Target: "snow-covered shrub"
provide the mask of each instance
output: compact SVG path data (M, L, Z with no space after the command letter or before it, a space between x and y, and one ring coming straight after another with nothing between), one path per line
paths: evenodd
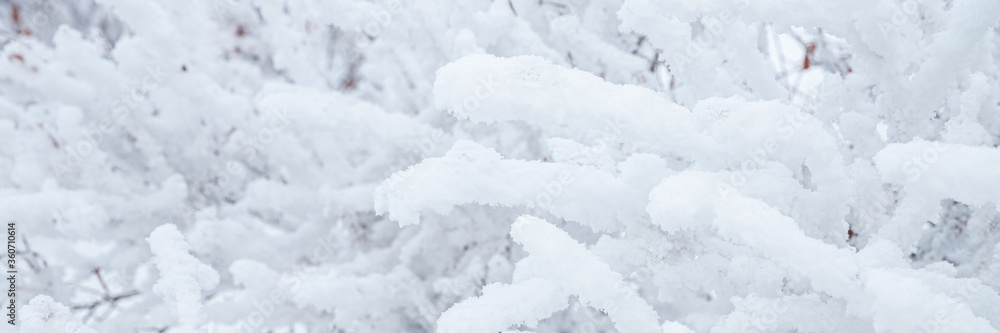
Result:
M528 214L515 221L510 234L529 254L515 263L512 281L485 285L481 294L448 309L437 322L441 332L483 332L529 327L569 307L567 297L605 313L619 332L638 332L690 330L720 332L759 331L836 332L996 331L1000 324L1000 263L998 203L1000 197L997 53L999 5L994 2L834 4L628 1L618 13L622 30L640 33L665 54L671 85L660 91L613 83L579 69L570 69L539 57L467 56L438 70L434 88L435 104L462 120L489 125L504 122L524 122L538 134L539 154L529 159L505 157L488 147L469 141L458 142L444 157L429 159L392 178L376 191L376 209L405 226L425 219L454 218L454 208L473 205L512 207ZM768 65L767 43L746 43L768 37L769 28L794 32L813 31L804 47L803 68L822 65L819 83L805 91L782 85ZM886 28L883 14L907 15ZM477 82L492 82L484 99ZM576 328L587 320L569 313ZM779 12L776 7L802 9L793 13ZM514 307L509 295L523 295ZM571 237L556 226L574 231Z
M520 332L996 332L1000 326L1000 87L1000 4L994 0L767 1L533 0L429 2L394 0L150 0L44 1L18 0L2 5L3 41L0 57L0 175L0 213L18 223L21 332Z

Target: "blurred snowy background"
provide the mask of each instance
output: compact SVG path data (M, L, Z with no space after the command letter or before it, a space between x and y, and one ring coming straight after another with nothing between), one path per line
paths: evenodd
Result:
M0 0L0 218L16 224L17 324L0 324L2 333L248 332L998 332L1000 325L1000 3L995 0L703 0L473 0L469 1L349 0Z

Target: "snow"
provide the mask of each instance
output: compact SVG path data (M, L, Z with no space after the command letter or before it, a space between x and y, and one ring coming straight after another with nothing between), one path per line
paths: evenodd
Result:
M634 332L658 332L658 317L649 305L624 283L622 275L610 269L608 265L589 252L566 233L546 221L530 216L522 216L515 221L511 228L511 236L515 242L522 244L529 255L516 264L514 275L514 283L535 277L541 277L551 280L571 293L578 296L581 302L607 313L619 331Z
M596 230L612 230L616 216L627 212L615 212L621 210L638 210L634 203L638 194L613 175L593 168L581 168L575 165L560 163L543 163L536 161L505 160L496 152L469 141L458 141L450 151L440 158L431 158L405 171L395 174L375 191L375 209L380 214L389 213L389 217L405 226L419 223L421 211L428 210L446 216L457 204L476 203L484 205L521 206L544 209L558 216L585 224ZM584 189L599 185L605 189L605 193L587 193ZM581 205L581 202L604 201L599 205Z
M438 320L438 332L462 332L496 332L504 330L514 325L522 325L534 328L539 320L546 318L555 312L567 307L569 294L558 284L546 279L534 278L510 285L492 284L483 287L481 296L463 301L446 311ZM497 313L497 316L489 316L490 313Z
M910 142L890 144L873 158L884 182L900 185L909 195L898 203L893 219L880 233L885 237L898 240L903 246L913 246L919 236L919 230L908 226L911 222L934 218L938 211L936 205L943 199L949 198L973 205L981 206L990 203L995 205L1000 197L1000 190L995 185L1000 183L1000 169L981 167L989 165L1000 165L1000 149L926 141L918 139Z
M501 58L490 55L469 55L438 70L434 87L435 106L450 112L460 119L489 124L500 121L520 120L537 127L550 136L570 138L585 143L596 142L598 135L611 135L613 142L623 142L641 147L650 147L666 153L676 153L687 156L706 145L704 135L698 133L690 113L684 108L668 101L653 91L638 87L608 83L589 73L554 65L541 58L528 56L508 58ZM593 131L575 131L563 124L570 122ZM621 116L627 112L629 117Z
M153 287L153 291L167 302L173 305L172 311L177 317L181 328L179 332L195 332L206 319L202 310L202 292L214 289L219 284L219 274L211 267L201 262L189 253L189 247L184 237L173 224L164 224L154 230L147 239L157 269L160 273L160 277Z
M80 320L72 315L69 308L64 305L53 300L51 296L40 295L32 298L27 305L22 307L19 314L23 320L20 324L22 333L49 333L54 332L77 333L96 333L96 331L82 324Z
M5 221L16 222L17 325L4 330L28 332L588 332L997 332L1000 328L1000 5L996 0L893 0L824 2L788 0L504 0L455 2L379 0L148 0L14 1L0 3L0 211Z

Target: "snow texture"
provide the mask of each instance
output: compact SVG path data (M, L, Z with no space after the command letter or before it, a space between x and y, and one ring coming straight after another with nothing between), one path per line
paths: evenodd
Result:
M993 0L703 0L503 0L481 1L323 0L101 0L55 1L12 0L0 3L0 217L16 226L8 238L17 272L14 301L18 323L0 330L40 333L393 332L648 332L695 333L764 332L1000 332L1000 2Z

